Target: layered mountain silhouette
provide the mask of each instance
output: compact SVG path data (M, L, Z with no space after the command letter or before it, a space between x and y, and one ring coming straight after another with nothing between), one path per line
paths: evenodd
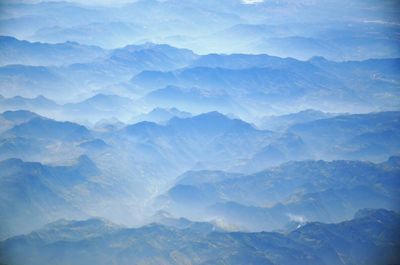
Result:
M139 264L143 265L216 264L318 264L334 265L399 263L400 140L400 48L400 11L397 1L327 0L217 0L189 0L47 1L3 0L0 6L0 264L14 265L31 264Z
M157 203L165 206L167 211L180 215L201 218L206 215L210 218L223 218L226 223L257 231L283 228L283 225L294 219L313 221L335 222L349 218L361 208L385 208L399 210L394 202L398 199L397 184L398 164L391 162L398 160L394 157L382 164L353 161L335 161L331 162L317 161L290 162L279 167L249 175L241 175L215 171L207 171L191 172L184 174L172 188L164 195L159 198Z
M186 221L186 225L181 227L152 224L138 228L127 228L118 226L101 219L90 219L83 221L72 221L62 220L48 225L27 235L11 238L1 242L1 261L11 264L17 264L27 262L31 264L39 264L56 262L60 264L87 264L93 262L97 264L108 264L114 262L121 264L127 264L144 262L148 264L188 264L222 264L226 263L233 264L298 264L342 264L353 263L374 264L377 260L395 264L399 259L396 249L398 242L398 230L399 214L391 211L370 209L361 211L352 220L335 224L309 223L285 235L277 233L250 233L217 231L210 225Z

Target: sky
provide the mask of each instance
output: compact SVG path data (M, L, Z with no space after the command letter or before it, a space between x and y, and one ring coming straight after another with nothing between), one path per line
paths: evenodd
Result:
M43 1L39 0L5 0L5 2L9 2L13 3L18 2L30 3L47 2L74 2L87 5L118 5L133 2L136 0L47 0ZM253 4L263 2L266 0L241 0L243 3L248 4Z

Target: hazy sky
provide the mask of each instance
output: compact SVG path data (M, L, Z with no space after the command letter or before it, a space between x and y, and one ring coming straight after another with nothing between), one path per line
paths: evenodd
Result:
M101 4L104 5L114 5L123 4L133 2L136 0L48 0L44 1L38 0L16 0L18 1L12 0L6 0L6 2L21 2L28 3L49 2L74 2L87 5ZM251 4L255 3L264 2L264 0L240 0L243 2L247 4ZM164 0L159 0L162 1L166 1Z

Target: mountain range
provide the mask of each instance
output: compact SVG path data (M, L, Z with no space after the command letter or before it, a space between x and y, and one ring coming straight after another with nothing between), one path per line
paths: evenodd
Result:
M306 265L399 264L400 180L400 12L398 0L273 0L118 0L114 1L52 0L2 0L0 4L0 265L51 264L229 265L242 264Z
M266 112L273 114L282 114L282 110L296 112L309 108L331 112L349 112L365 112L397 109L398 105L398 81L397 73L399 59L382 59L336 62L317 57L307 60L284 58L262 54L257 55L237 54L226 55L220 54L197 55L190 50L171 46L148 43L107 50L92 46L87 46L74 43L49 44L24 41L9 37L2 37L5 53L10 54L6 49L21 49L13 53L26 54L13 61L14 56L10 56L0 69L3 87L0 94L9 98L17 96L32 98L43 96L61 103L70 103L99 94L128 97L137 100L137 103L149 109L160 107L170 108L177 107L187 112L198 113L216 110L225 113L233 113L254 119ZM83 53L88 55L69 59L65 57ZM39 62L40 58L45 58L49 61Z
M32 264L54 263L61 264L108 264L112 263L125 264L137 263L156 264L244 264L327 264L375 264L379 262L395 263L400 260L395 247L398 243L398 231L399 214L391 211L366 209L357 213L354 219L336 224L308 223L287 234L261 232L257 233L229 232L215 230L212 225L205 223L189 223L187 227L183 228L153 224L137 228L128 228L119 226L102 219L90 219L82 221L59 220L29 234L11 238L1 242L0 261L9 264L22 264L28 262Z
M143 1L127 2L122 6L98 5L66 2L14 3L9 1L3 5L1 34L15 36L33 41L60 43L70 41L112 49L130 44L149 41L162 42L181 47L187 47L201 54L213 52L228 53L267 53L284 57L294 57L298 59L307 59L317 55L326 57L333 60L361 60L369 58L378 58L399 57L396 34L400 31L397 24L399 15L394 2L376 2L354 1L350 4L344 1L304 1L293 3L283 0L274 2L262 1L244 1L240 0L215 2L207 1L199 2L188 0L178 2L174 0L160 1ZM341 7L346 6L345 13Z
M186 173L163 195L154 202L166 211L178 216L187 216L198 219L221 219L228 224L254 231L280 229L292 220L335 222L350 218L357 211L362 208L385 208L399 210L394 202L399 198L397 192L399 183L397 179L399 162L398 157L393 157L381 164L373 164L368 162L348 161L335 161L331 162L315 161L289 162L278 167L266 170L250 175L241 175L215 171L198 171Z

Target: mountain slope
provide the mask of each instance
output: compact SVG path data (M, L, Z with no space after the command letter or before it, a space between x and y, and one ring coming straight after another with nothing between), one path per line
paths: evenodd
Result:
M89 130L83 126L74 123L68 122L61 122L45 118L36 118L15 126L6 132L5 134L13 135L22 137L52 140L59 139L69 141L77 141L90 138L91 134Z
M106 51L98 47L94 46L79 45L78 43L68 42L57 44L51 44L36 42L30 42L6 36L0 36L0 65L16 64L49 66L50 65L66 65L74 63L79 63L88 62L104 56L106 55Z
M11 265L25 263L29 260L30 264L47 264L57 262L57 264L108 264L112 263L125 264L140 263L149 264L245 264L293 264L297 265L308 264L342 265L350 262L358 264L374 264L384 262L398 262L400 258L396 252L399 243L398 236L399 214L384 210L369 210L368 212L358 216L354 219L343 223L333 224L310 223L286 235L275 233L252 233L213 231L211 225L194 224L188 227L179 228L154 224L134 229L115 226L103 220L91 219L84 221L61 221L51 224L30 234L8 239L0 244L0 260Z
M277 167L250 175L234 175L222 172L215 172L201 171L189 174L190 178L184 177L171 187L167 193L159 197L156 202L159 207L178 216L184 216L199 219L209 218L214 219L220 218L229 224L247 228L253 231L279 229L293 219L329 222L335 222L350 218L359 209L368 207L393 209L398 211L398 206L394 203L398 198L399 181L397 176L399 168L395 158L391 158L385 163L377 164L355 161L312 161L290 162Z
M217 164L230 159L228 158L236 159L240 156L245 157L252 153L259 148L260 144L270 141L273 134L272 132L258 130L250 124L238 119L231 119L217 112L211 112L187 118L173 118L164 125L160 125L149 122L142 122L128 126L123 131L131 139L137 141L150 143L158 148L165 156L171 158L190 159L191 163L200 161L204 161L207 166L206 161L213 162Z
M47 222L67 216L78 218L86 215L81 211L70 201L68 193L72 191L72 187L76 187L88 181L88 177L98 174L98 171L91 161L86 157L81 157L75 165L68 167L52 167L37 163L24 162L18 159L10 159L0 162L1 174L0 178L1 186L1 208L2 222L1 237L8 236L37 228Z
M394 139L399 133L400 112L394 111L392 112L383 112L363 114L343 115L331 118L318 120L295 125L289 127L288 131L301 137L316 154L330 158L342 157L352 159L357 158L381 161L386 158L389 154L394 155L398 154L398 141ZM378 137L386 134L385 140Z

